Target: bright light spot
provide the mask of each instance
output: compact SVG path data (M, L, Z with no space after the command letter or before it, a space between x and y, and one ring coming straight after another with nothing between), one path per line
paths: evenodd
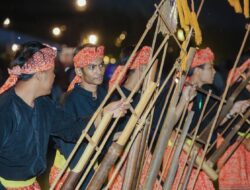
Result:
M185 40L184 31L182 29L178 29L177 33L177 37L180 41L184 41Z
M89 35L88 39L89 43L94 44L96 44L98 40L97 36L93 34L92 34L90 35Z
M60 36L61 34L61 29L58 27L54 27L52 30L53 35L56 36Z
M177 83L179 83L179 79L177 78L175 78L175 83L179 84Z
M4 26L6 27L10 25L10 19L8 18L6 18L3 23Z
M126 37L127 36L123 33L118 37L122 40L124 40Z
M87 3L86 0L76 0L76 6L81 7L85 7Z
M104 64L109 64L110 60L111 59L107 56L104 56L103 60L104 62Z
M115 64L116 63L116 59L115 58L111 58L110 61L111 64Z
M21 47L19 45L14 43L11 47L12 51L15 52Z
M21 40L21 37L19 36L16 38L19 40Z

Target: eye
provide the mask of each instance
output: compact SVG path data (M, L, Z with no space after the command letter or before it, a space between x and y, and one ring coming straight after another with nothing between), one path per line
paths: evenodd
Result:
M95 68L95 66L93 65L88 65L88 69L90 70L94 70Z
M103 68L104 67L104 63L100 63L102 64L99 64L99 68Z

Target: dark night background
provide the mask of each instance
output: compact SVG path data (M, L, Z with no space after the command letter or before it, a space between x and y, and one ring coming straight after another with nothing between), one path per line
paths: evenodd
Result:
M154 4L160 2L155 0L87 0L87 7L85 11L79 12L75 10L74 4L74 0L42 0L44 1L30 0L19 1L17 0L0 1L0 20L2 21L8 16L11 20L11 24L8 30L15 31L49 41L72 46L78 45L82 36L95 31L99 36L99 43L106 45L107 53L117 55L121 49L114 47L114 41L122 31L127 31L127 39L123 42L122 47L131 44L135 44L144 30L147 20L152 14L154 10ZM247 21L242 14L236 14L233 9L226 0L205 0L204 6L199 21L203 34L203 42L202 47L209 46L215 50L217 61L235 57L242 41L244 33L244 27ZM54 39L51 33L51 28L55 25L65 25L66 29L63 34L59 39ZM194 0L197 9L200 0ZM0 38L6 37L1 34Z

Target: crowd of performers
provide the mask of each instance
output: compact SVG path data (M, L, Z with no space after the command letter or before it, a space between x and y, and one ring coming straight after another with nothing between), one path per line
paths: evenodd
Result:
M74 49L73 59L75 75L67 90L64 94L60 105L52 100L50 96L55 76L54 71L57 52L54 48L39 42L29 42L22 45L8 69L9 77L0 89L0 189L17 190L37 190L41 189L37 181L38 177L47 170L50 170L49 183L52 184L56 177L60 173L84 128L101 103L121 72L131 53L133 48L124 48L118 65L107 85L102 83L106 67L103 62L105 47L87 44ZM217 188L222 189L250 189L250 136L245 134L249 127L249 123L245 122L237 134L230 142L230 146L223 156L217 161L217 167L220 167L220 160L228 154L236 145L240 136L246 136L244 140L226 163L220 170L217 185L209 178L205 172L201 171L196 182L194 189L212 190ZM215 73L214 64L215 56L211 48L197 49L189 71L187 79L177 106L175 117L180 118L183 111L188 103L188 110L194 110L194 116L188 133L192 135L205 101L205 95L196 90L207 85L211 86L214 81ZM87 135L92 136L96 128L105 114L112 114L113 118L122 116L98 159L99 162L103 158L112 142L117 140L130 117L129 106L126 102L118 93L114 93L89 130ZM125 74L119 82L123 93L128 96L136 85L146 68L150 58L151 49L148 45L139 49L129 65ZM229 122L231 122L234 115L243 114L250 108L250 83L243 89L217 130L213 133L211 144L217 139L217 144L222 143L227 134L222 132ZM250 76L250 55L246 54L241 60L235 72L230 72L234 79L229 81L231 86L227 97L229 98L242 81ZM86 138L82 143L78 151L70 163L69 168L57 184L56 189L61 189L70 170L74 168L89 142ZM164 97L171 86L167 85L162 94L157 100L153 122L149 137L152 138L163 104ZM146 160L142 170L140 184L142 188L146 179L152 157L152 150L147 150L145 155ZM116 190L121 189L125 177L127 160L112 184L111 189ZM52 168L47 168L47 158L48 144L51 137L56 151L54 162ZM178 170L172 188L176 190L181 171L185 165L185 152L182 151L179 158ZM163 166L171 153L175 135L174 129L164 154ZM168 165L162 170L161 177L156 180L153 189L162 189L162 181L167 177ZM131 104L134 108L141 98L141 88L137 88ZM81 188L85 189L96 171L94 166L89 173ZM200 129L202 131L216 111L215 109L202 121ZM190 183L194 175L196 168L192 168ZM209 102L208 107L209 109L214 102ZM188 182L187 189L192 187ZM215 147L209 151L214 152ZM232 122L237 124L237 119Z

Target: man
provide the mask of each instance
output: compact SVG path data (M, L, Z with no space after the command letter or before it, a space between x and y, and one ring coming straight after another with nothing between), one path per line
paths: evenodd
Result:
M76 49L74 55L73 60L75 68L76 76L71 83L63 103L65 111L77 117L82 117L92 115L97 109L106 95L106 90L101 87L105 70L105 67L103 62L104 50L104 46L98 46L87 44ZM60 139L55 139L56 144L58 148L56 155L55 161L50 174L50 183L52 183L64 165L68 157L72 151L76 143L67 142ZM88 143L87 141L84 141L81 146L74 158L69 165L72 170L77 163L85 149ZM123 110L123 116L126 112L127 106L123 105L121 101L116 101L118 102L113 102L106 106L104 110L115 105L119 104L121 105L120 109ZM83 185L81 189L85 189L93 173L93 169L91 173ZM63 183L67 174L67 173L58 184L56 189L59 189ZM89 132L89 135L92 136L96 128L92 127ZM73 126L71 130L74 130Z
M36 177L45 171L46 167L46 156L49 137L50 135L62 138L68 141L76 141L81 133L82 129L90 119L78 118L80 119L73 118L67 114L60 108L55 105L46 95L50 93L55 76L54 71L54 62L56 55L56 51L52 48L39 42L28 42L22 46L12 63L12 68L8 70L10 75L5 84L0 89L0 178L0 182L6 189L10 190L14 189L21 190L27 189L36 190L40 189L39 185L36 181ZM70 130L73 125L76 130Z

